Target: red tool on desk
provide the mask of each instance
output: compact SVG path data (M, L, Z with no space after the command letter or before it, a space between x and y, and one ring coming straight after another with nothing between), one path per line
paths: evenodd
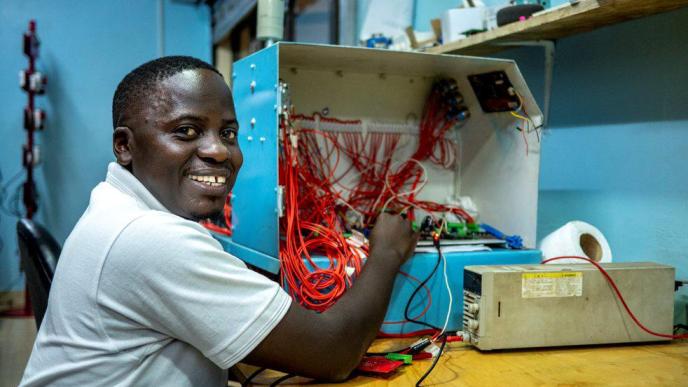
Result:
M373 356L371 357L364 357L361 362L357 368L358 371L365 373L375 374L377 376L387 377L394 373L398 368L405 363L402 361L391 360L381 356Z

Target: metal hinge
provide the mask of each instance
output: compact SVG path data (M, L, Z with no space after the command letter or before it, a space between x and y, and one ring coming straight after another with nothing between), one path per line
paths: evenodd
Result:
M278 217L282 217L284 214L284 189L285 187L280 185L275 189L277 194L276 197L277 201L276 206L277 204L276 210Z

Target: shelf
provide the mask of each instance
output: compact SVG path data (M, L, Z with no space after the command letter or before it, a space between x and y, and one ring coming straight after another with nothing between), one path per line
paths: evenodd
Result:
M688 5L688 0L582 0L575 5L568 5L544 12L525 21L514 23L468 37L464 39L428 49L429 53L472 55L488 55L509 48L509 43L540 40L551 40L565 37L621 22L677 9Z

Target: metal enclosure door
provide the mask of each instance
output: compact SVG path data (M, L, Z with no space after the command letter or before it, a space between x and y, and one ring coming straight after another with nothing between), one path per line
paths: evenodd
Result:
M232 207L233 236L229 251L250 263L260 262L263 267L266 260L270 263L268 270L276 272L279 267L278 256L278 122L277 108L279 104L278 87L278 45L274 45L240 60L234 64L233 81L233 90L237 116L240 128L239 137L239 144L243 153L244 163L233 190Z

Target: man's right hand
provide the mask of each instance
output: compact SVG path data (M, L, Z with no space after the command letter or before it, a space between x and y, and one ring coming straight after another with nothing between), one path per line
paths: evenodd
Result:
M393 256L399 260L399 266L410 258L414 251L418 241L419 233L412 231L411 222L402 218L401 216L387 213L381 213L378 217L370 237L370 256L377 257Z

